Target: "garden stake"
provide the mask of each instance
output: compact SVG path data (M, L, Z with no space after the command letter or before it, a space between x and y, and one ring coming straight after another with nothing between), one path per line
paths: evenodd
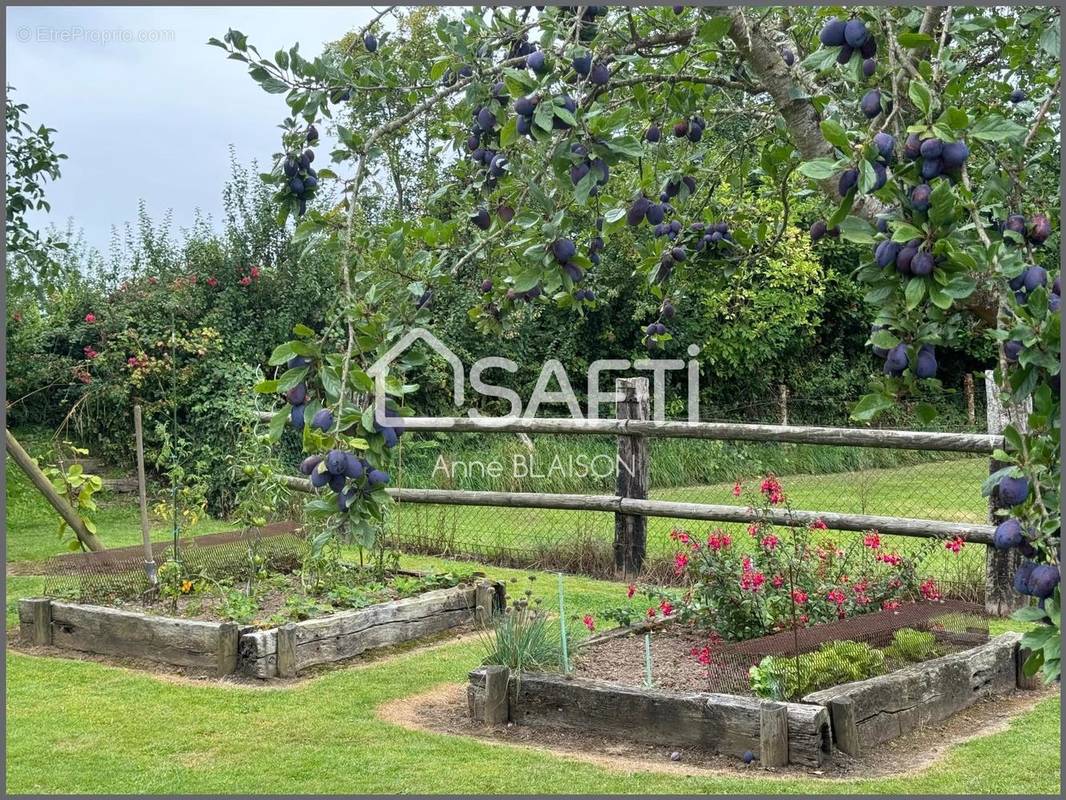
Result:
M652 676L653 672L652 667L652 662L651 639L650 633L645 633L644 640L644 656L645 678L645 687L650 688L653 686Z
M151 586L155 587L158 583L157 566L154 560L150 535L147 507L142 424L142 408L138 403L134 408L134 422L138 480L139 505L143 548L145 561L144 565L147 577Z
M177 442L178 420L176 374L176 341L174 307L172 303L171 308L171 335L170 339L172 382L172 459L172 474L171 478L172 490L172 533L174 560L180 564L178 537L179 528L178 523L176 470L177 466Z
M564 589L563 574L558 572L559 611L560 617L561 645L562 655L562 663L564 674L568 674L570 670L569 665L566 623Z

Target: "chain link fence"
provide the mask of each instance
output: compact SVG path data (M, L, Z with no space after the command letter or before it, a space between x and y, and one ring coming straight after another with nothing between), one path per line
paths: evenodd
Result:
M988 458L931 451L689 439L652 439L650 443L650 499L703 504L748 505L762 475L776 474L793 509L981 524L988 521L988 505L980 490L988 471ZM609 436L439 433L404 436L393 486L404 488L613 495L617 478L617 439ZM470 558L508 566L558 570L600 576L614 576L614 515L602 512L399 503L388 532L389 544L404 550L457 558ZM985 577L985 546L970 543L957 553L940 541L887 536L889 544L911 554L921 549L923 568L950 596L981 603ZM716 527L734 535L744 533L744 526L648 517L645 580L673 581L674 529L705 534ZM982 433L984 428L956 416L924 429ZM740 413L727 420L718 412L702 421L727 422L780 421ZM800 417L825 413L825 403L803 407ZM862 534L826 532L842 544ZM802 402L792 398L789 421ZM733 496L738 482L743 495Z

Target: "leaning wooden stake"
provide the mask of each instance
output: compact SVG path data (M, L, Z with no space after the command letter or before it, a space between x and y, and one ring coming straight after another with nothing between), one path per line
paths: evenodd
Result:
M144 565L146 574L151 585L155 586L158 582L157 569L151 545L146 494L146 482L144 461L142 417L142 409L139 404L134 406L134 420L136 447L137 468L141 529L145 560Z
M61 495L56 491L51 482L28 454L17 441L11 432L5 428L7 451L18 465L26 474L37 489L70 527L83 545L91 551L102 551L106 548L99 539L86 528L79 515Z

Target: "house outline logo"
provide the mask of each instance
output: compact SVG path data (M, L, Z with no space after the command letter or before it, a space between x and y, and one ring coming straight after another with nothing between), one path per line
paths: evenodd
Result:
M365 374L375 380L375 419L380 425L388 424L385 412L385 382L391 364L417 341L422 340L436 353L447 361L453 372L453 398L456 408L460 408L464 405L465 395L465 368L462 362L454 352L429 330L419 327L410 330L371 365Z

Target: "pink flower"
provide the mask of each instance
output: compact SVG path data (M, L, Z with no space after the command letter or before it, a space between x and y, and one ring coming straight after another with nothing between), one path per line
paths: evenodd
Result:
M945 543L945 548L956 554L958 554L965 545L964 541L961 537L957 536Z
M253 278L258 278L260 275L260 270L258 266L253 266L250 271L250 276Z
M879 549L881 544L880 538L878 532L870 532L866 534L865 533L863 542L865 547L873 549Z
M246 287L251 284L251 278L248 276L243 276L239 281L239 285Z
M707 544L708 548L715 552L728 548L731 543L731 537L719 530L714 530L708 537Z
M631 599L634 595L636 591L636 586L634 583L630 583L627 587L627 591L626 594L627 598Z
M761 541L761 545L763 548L771 551L775 549L779 542L778 538L771 534L764 537Z
M797 589L792 591L792 599L798 604L802 604L808 601L808 594L804 591L800 589Z
M84 321L88 324L94 323L96 319L94 314L90 312L85 315Z
M811 530L826 530L829 528L824 521L820 517L812 522L809 526Z
M760 529L759 525L755 524L750 524L747 529L747 531L753 538L759 535Z
M742 575L740 581L740 586L743 590L754 592L758 590L764 582L765 578L764 574L754 569L751 564L750 558L745 557L742 563Z
M654 618L656 615L656 609L653 607L649 607L647 611L647 617L650 618Z
M844 592L838 588L836 588L827 593L827 599L831 602L839 606L846 602L846 596Z
M934 580L930 578L923 582L919 587L919 591L925 599L932 601L938 600L942 597Z
M93 349L91 345L86 345L83 349L84 354L86 358L91 360L95 358L99 355L98 352Z
M779 575L775 575L771 581L771 585L775 588L780 588L784 584L784 580L783 576Z
M885 600L882 604L882 609L887 610L894 610L899 609L901 605L900 601L896 600Z
M675 555L674 565L675 575L679 576L684 573L689 561L689 557L685 552L680 552Z
M893 553L882 553L877 555L877 560L896 567L902 563L902 558L900 555Z
M674 609L672 605L667 598L661 601L661 602L659 607L664 616L668 616L672 613Z
M586 614L583 618L583 622L585 626L590 632L595 630L595 623L594 619L592 615Z
M782 488L774 475L770 474L761 482L760 490L767 498L771 505L776 505L782 502L784 499Z
M741 484L738 480L734 485L732 491L732 495L735 497L740 497L742 493L742 488Z
M670 538L684 544L690 544L691 538L688 532L683 530L675 529L670 533Z
M206 283L212 288L217 287L219 282L217 278L212 276L207 279Z

